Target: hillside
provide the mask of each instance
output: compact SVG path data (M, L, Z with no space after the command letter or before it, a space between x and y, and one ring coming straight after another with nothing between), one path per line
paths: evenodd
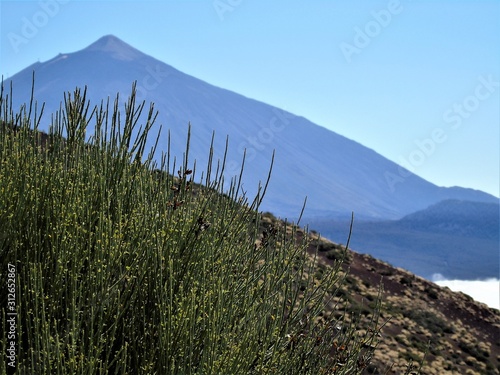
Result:
M224 190L219 166L216 180L201 178L198 185L193 178L201 172L191 169L187 151L179 165L167 157L161 167L153 163L150 155L143 164L146 134L133 141L131 129L136 111L127 111L121 135L116 132L116 115L106 138L105 133L94 133L90 143L85 142L84 99L76 92L74 101L66 103L67 122L50 134L33 133L24 115L0 119L0 257L3 269L8 269L14 284L14 298L2 295L1 314L6 317L6 306L16 308L15 345L19 345L18 364L21 372L43 374L72 374L81 372L146 374L150 373L313 374L500 374L500 312L366 255L358 254L296 226L259 211L261 195L252 200L238 195L239 181L233 181L231 190ZM8 348L6 329L3 323L0 344L4 353ZM67 138L61 138L61 129L66 129ZM4 360L0 371L7 372Z
M227 165L224 172L226 181L239 174L243 157L246 152L242 190L253 196L256 192L255 182L264 179L274 149L275 155L273 179L268 188L263 208L278 215L292 219L298 217L304 198L308 199L306 215L339 218L348 218L353 210L359 219L397 219L446 199L455 199L498 203L498 199L483 192L458 187L448 188L439 187L402 168L369 148L318 125L298 115L214 86L182 72L167 64L143 53L112 35L107 35L87 47L76 52L59 54L49 61L36 63L17 73L5 82L7 90L13 83L13 103L16 108L30 99L33 71L36 77L34 95L39 103L45 102L45 115L39 129L48 131L51 114L58 110L64 92L72 92L77 87L88 87L87 96L94 105L109 97L113 100L118 91L121 95L121 105L129 94L132 83L136 80L138 100L154 102L159 114L152 130L155 134L163 125L163 132L158 142L158 150L166 151L169 146L173 155L183 155L188 123L192 126L191 154L199 165L207 165L207 154L214 131L214 157L222 159L227 135L230 141L226 156ZM168 146L167 129L176 141ZM147 146L152 147L155 140L151 139ZM90 121L89 130L95 125Z
M429 279L435 274L440 274L450 279L472 280L498 276L500 272L498 260L499 228L499 205L494 203L485 203L455 200L446 200L414 213L408 215L399 220L385 221L369 221L357 220L354 232L355 235L351 243L353 249L367 253ZM326 237L338 241L342 241L348 222L335 220L310 219L309 223Z
M382 286L382 297L381 321L388 321L380 330L381 337L371 365L365 373L386 373L380 370L392 367L388 374L399 374L405 371L408 359L419 363L425 351L425 361L422 370L422 374L500 374L500 312L474 300L463 293L457 293L437 285L400 268L396 268L369 255L350 251L343 267L346 271L346 280L338 301L348 300L348 311L360 312L365 323L372 317L379 286ZM323 239L319 241L321 264L327 267L332 265L332 259L338 258L340 245ZM331 308L339 309L333 302ZM341 312L337 310L337 316L342 316ZM309 252L315 252L313 246Z
M8 354L5 361L0 361L0 373L59 374L91 373L98 374L273 374L359 374L366 368L373 352L377 328L375 320L364 336L355 335L355 325L337 331L333 320L318 319L326 303L338 288L340 265L325 269L320 281L310 272L317 263L307 255L308 239L297 242L295 228L288 234L285 226L261 232L262 216L258 209L267 183L254 198L239 194L241 179L233 180L226 191L222 173L224 165L211 160L201 174L189 157L189 141L181 159L165 153L161 164L156 164L145 146L155 116L151 110L147 123L135 138L133 131L143 106L136 106L133 94L122 118L116 107L110 112L103 108L98 113L94 134L88 134L85 92L76 91L56 117L61 120L48 134L39 133L27 107L17 114L11 111L7 100L0 94L0 267L7 270L7 292L0 295L0 314L4 317L0 333L0 351Z

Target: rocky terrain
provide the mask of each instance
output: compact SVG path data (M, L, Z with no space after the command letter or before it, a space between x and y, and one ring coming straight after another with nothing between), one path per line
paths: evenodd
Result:
M366 369L365 374L400 374L405 372L409 363L413 363L414 373L421 367L421 374L500 374L500 312L474 300L466 294L453 292L400 268L396 268L369 255L359 253L349 250L345 251L345 247L322 238L314 230L307 234L304 230L298 229L298 236L312 236L309 251L311 257L318 255L318 263L315 277L320 278L325 267L333 267L337 261L342 261L342 269L345 275L344 282L329 305L330 311L325 311L325 316L333 316L342 324L348 324L352 319L358 320L359 334L364 334L363 330L368 328L379 311L378 322L380 329L379 341L372 362ZM265 226L284 225L280 221L270 214L266 214Z

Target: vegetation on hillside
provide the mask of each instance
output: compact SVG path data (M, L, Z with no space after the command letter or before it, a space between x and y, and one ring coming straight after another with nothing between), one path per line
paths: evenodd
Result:
M342 293L343 273L339 271L347 253L346 248L331 254L332 265L318 270L316 256L309 256L310 236L297 236L297 226L284 224L268 226L258 208L266 189L263 185L255 198L239 195L241 175L225 184L223 176L224 162L210 159L196 184L197 165L189 159L189 140L181 161L166 152L159 163L154 162L154 150L145 150L146 141L156 116L153 106L149 108L144 125L138 123L145 106L135 103L135 89L120 116L119 99L92 108L80 90L66 96L62 110L54 116L48 136L38 132L40 110L32 103L15 113L3 88L0 97L0 263L3 286L7 277L14 280L14 293L1 293L0 310L2 317L0 349L3 354L15 343L14 365L21 374L360 374L368 367L377 343L380 326L377 301L369 318L369 329L358 331L355 318L343 320L347 313L341 305L326 309L336 295ZM12 371L9 360L1 360L0 373ZM11 341L12 326L7 321L15 310L15 338ZM407 374L415 370L415 366L408 366Z
M2 89L0 100L0 274L4 288L0 294L0 351L7 354L0 363L0 373L12 373L12 362L18 373L54 374L350 374L500 374L500 312L475 303L470 297L448 291L412 274L323 239L317 234L259 211L266 185L252 199L240 194L241 175L229 182L223 180L224 161L211 160L200 168L189 156L189 141L180 160L167 151L155 164L152 150L146 150L146 140L157 114L151 106L146 114L144 104L136 104L133 93L120 117L118 100L92 108L81 91L66 95L62 111L55 115L48 135L37 131L41 110L32 104L14 112L9 98Z

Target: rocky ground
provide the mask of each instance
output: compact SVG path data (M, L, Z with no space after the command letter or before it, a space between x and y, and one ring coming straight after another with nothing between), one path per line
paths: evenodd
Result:
M345 247L322 238L313 231L308 234L312 240L308 249L310 256L319 255L315 278L320 278L326 267L333 267L337 261L342 261L342 269L345 274L344 282L329 305L330 311L325 311L325 316L336 316L339 320L357 316L360 335L368 328L379 310L380 339L372 361L365 371L366 374L401 374L405 372L409 363L413 364L415 374L422 363L421 374L469 374L500 374L500 311L489 307L462 293L452 292L449 288L439 286L400 268L393 267L368 255L349 250L345 253ZM263 222L265 227L280 225L277 219L270 215L265 215ZM297 237L303 237L307 233L297 228Z

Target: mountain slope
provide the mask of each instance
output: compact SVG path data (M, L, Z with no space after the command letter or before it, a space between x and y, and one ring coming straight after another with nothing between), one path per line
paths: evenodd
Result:
M371 364L366 373L384 374L383 370L392 366L392 373L404 373L408 361L413 359L415 366L426 354L422 374L500 374L500 312L474 300L465 294L450 291L400 268L395 268L368 255L351 252L345 267L348 272L345 295L352 307L368 320L370 318L378 288L383 285L381 318L386 323L381 330L381 339ZM331 264L327 257L326 263ZM328 252L322 254L328 256Z
M380 339L370 365L365 370L364 374L404 374L409 361L413 361L414 368L410 373L417 374L416 370L425 354L425 359L420 373L441 375L450 374L500 374L500 312L474 300L465 294L452 292L401 268L396 268L371 256L348 250L346 257L342 256L345 247L327 240L313 232L309 234L312 240L309 249L310 257L317 257L318 264L315 270L315 277L319 279L328 267L335 267L336 262L341 259L345 277L343 285L324 313L325 318L332 315L346 326L357 319L360 334L370 329L369 325L377 311L377 297L381 296L380 319ZM271 215L265 215L264 229L278 228L284 224ZM305 232L299 229L298 236L307 236ZM354 231L352 241L357 236ZM348 229L343 233L347 237Z
M471 280L498 276L500 272L499 265L499 204L452 200L445 200L420 211L408 215L399 220L387 221L356 221L351 247L361 252L368 252L372 255L417 274L430 279L433 274L441 274L448 278L466 279ZM342 221L324 220L315 220L310 224L327 237L338 241L342 240L348 223Z
M352 210L360 217L395 219L445 199L497 202L496 198L485 193L468 189L438 187L407 171L368 148L317 125L304 118L217 87L185 74L162 62L144 54L113 36L106 36L81 51L59 55L47 62L34 64L7 80L6 85L13 83L13 100L17 106L29 100L33 70L36 74L35 99L46 104L46 115L41 125L41 130L48 130L49 114L57 110L62 99L61 92L72 91L76 87L88 86L88 97L94 104L109 95L112 101L117 91L122 94L122 102L130 92L132 82L136 80L139 99L154 102L159 114L156 131L161 123L170 130L172 154L182 159L188 124L192 124L191 156L197 160L197 168L204 169L208 157L206 153L214 130L216 157L222 158L227 134L229 138L226 174L228 180L239 172L243 155L246 149L246 157L243 189L253 196L257 184L249 182L262 180L266 177L273 150L276 150L274 170L264 209L295 219L299 214L304 198L308 197L306 216L348 216ZM159 150L167 150L167 133L165 130L159 144Z

